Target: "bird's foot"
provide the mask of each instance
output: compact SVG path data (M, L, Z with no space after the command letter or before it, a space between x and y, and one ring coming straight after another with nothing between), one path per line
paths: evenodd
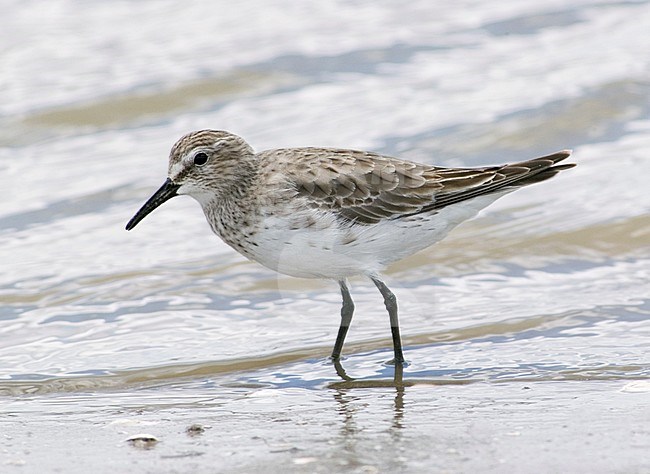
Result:
M398 366L404 368L409 366L409 363L402 358L403 359L401 359L394 358L389 361L385 362L385 365L396 366Z

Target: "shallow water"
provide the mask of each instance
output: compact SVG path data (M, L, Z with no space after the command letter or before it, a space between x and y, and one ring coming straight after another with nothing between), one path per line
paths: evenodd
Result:
M195 2L190 6L167 1L103 3L56 0L51 2L10 2L3 8L0 86L0 262L0 388L1 472L125 472L257 472L650 472L650 359L650 225L647 177L650 170L650 2L629 2L489 2L387 2ZM385 279L399 299L407 365L400 378L386 361L392 357L388 319L375 286L361 278L351 281L357 309L338 371L327 359L337 331L340 299L336 283L283 277L245 260L211 234L198 205L189 198L171 200L128 234L123 225L165 178L167 152L177 137L190 130L209 127L235 131L257 148L312 145L364 148L440 165L479 166L517 160L572 147L578 167L548 182L506 196L437 245L388 269ZM159 443L138 448L125 440L139 433L154 435ZM203 433L185 430L195 423L206 427Z

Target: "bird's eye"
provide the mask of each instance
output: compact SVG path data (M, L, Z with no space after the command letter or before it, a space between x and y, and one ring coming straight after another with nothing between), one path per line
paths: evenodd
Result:
M207 154L203 152L198 152L194 157L193 161L195 165L199 166L203 165L207 162L208 158Z

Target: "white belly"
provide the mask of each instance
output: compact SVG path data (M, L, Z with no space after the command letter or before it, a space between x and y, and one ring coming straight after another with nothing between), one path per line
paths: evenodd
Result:
M351 225L343 223L330 214L320 211L308 210L289 216L276 216L264 218L262 227L253 238L256 246L248 249L250 258L275 271L292 276L306 278L324 278L340 280L358 274L376 274L389 264L413 254L437 242L446 236L448 232L462 222L472 217L481 209L495 200L503 194L492 194L447 207L434 214L423 214L405 218L383 221L374 225Z

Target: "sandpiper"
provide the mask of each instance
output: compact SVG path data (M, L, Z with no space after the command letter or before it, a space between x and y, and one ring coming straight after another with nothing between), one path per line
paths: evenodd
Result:
M395 364L404 364L396 298L380 277L380 272L388 265L432 245L445 237L450 230L502 196L520 187L546 180L575 164L557 164L570 155L569 150L518 163L478 168L449 168L427 165L364 151L327 148L297 148L275 149L256 153L241 137L225 131L201 130L182 136L171 149L167 179L125 226L130 231L149 213L175 195L190 195L199 202L211 228L225 242L244 256L278 272L296 277L333 279L338 282L342 296L341 321L331 358L339 360L354 309L347 278L356 275L364 275L371 279L382 295L391 325Z

